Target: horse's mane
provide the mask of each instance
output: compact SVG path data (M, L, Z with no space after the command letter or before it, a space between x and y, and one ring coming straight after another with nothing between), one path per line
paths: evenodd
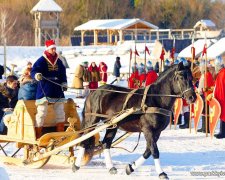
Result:
M158 79L157 77L157 81L154 83L158 83L165 79L167 76L168 78L168 76L172 71L176 71L174 70L176 69L178 65L177 64L175 65L170 66L167 70L160 73Z

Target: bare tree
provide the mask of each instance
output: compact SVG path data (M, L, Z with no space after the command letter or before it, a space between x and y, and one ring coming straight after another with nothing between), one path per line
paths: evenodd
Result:
M9 13L5 10L1 8L0 11L0 41L2 45L8 36L14 36L10 34L10 33L15 25L16 21L16 19L12 21L13 20L9 20Z

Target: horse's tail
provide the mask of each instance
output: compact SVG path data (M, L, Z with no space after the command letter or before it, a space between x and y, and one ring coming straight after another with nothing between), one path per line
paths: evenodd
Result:
M85 149L85 153L83 161L82 165L83 164L87 164L85 163L90 161L89 160L93 157L94 153L95 143L95 136L93 136L86 140L81 143ZM82 120L81 129L83 130L87 129L87 131L88 132L90 132L92 129L89 127L91 127L92 123L93 122L91 122L89 117L87 118L85 114L85 113L90 112L91 112L91 106L90 97L88 96L85 101L84 106L82 113ZM90 128L90 130L88 130L89 128Z

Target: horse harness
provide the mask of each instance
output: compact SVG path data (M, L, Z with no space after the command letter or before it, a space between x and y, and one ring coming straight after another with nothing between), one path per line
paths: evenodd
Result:
M171 117L172 113L172 111L162 108L156 107L148 107L145 103L147 95L147 93L151 85L147 85L149 86L146 86L144 92L141 104L141 109L133 114L154 114L154 113L158 114L162 114L162 115ZM129 100L138 89L135 89L131 91L127 96L125 101L123 105L123 109L124 111L126 107Z

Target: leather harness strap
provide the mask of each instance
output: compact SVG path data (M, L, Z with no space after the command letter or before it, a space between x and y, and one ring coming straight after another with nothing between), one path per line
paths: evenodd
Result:
M122 111L123 109L124 111L127 105L127 103L129 100L134 94L138 89L133 89L126 97L126 99L123 105Z

